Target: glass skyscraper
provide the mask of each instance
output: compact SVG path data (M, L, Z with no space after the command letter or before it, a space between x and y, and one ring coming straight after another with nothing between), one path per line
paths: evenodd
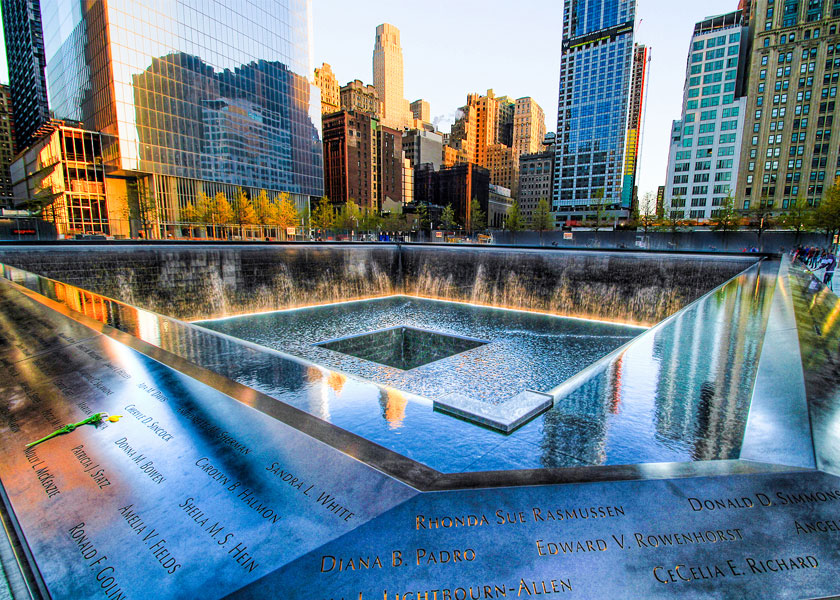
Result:
M319 93L310 83L310 5L308 0L221 1L217 0L103 0L89 3L76 0L41 0L50 106L56 118L82 122L87 129L102 131L109 203L152 201L160 236L167 232L167 224L182 221L181 211L201 193L211 197L222 191L230 201L243 189L252 198L263 189L272 197L287 191L302 209L310 198L323 194Z
M630 194L622 201L622 184L627 127L630 86L633 69L633 48L635 0L565 0L558 110L557 141L555 153L555 168L552 210L557 213L558 223L592 218L600 204L603 215L609 218L628 215Z
M45 74L44 44L39 0L2 0L3 21L10 86L15 123L15 142L18 153L31 143L40 127L50 119Z

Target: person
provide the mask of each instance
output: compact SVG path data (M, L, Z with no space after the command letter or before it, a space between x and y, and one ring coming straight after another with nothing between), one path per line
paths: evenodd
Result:
M831 287L831 283L834 273L836 265L836 256L832 253L828 253L823 263L825 267L825 272L823 282L827 286Z

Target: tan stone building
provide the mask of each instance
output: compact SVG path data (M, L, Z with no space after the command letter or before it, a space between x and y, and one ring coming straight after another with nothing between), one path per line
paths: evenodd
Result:
M531 97L524 97L516 100L513 121L513 147L517 156L538 153L544 151L543 140L546 134L545 115L543 110Z
M430 111L430 103L422 99L418 99L410 104L410 109L415 120L416 119L425 122L431 122Z
M357 79L340 88L340 104L341 110L364 113L380 119L382 114L382 105L375 87L371 85L366 85Z
M747 209L763 206L782 213L798 198L805 198L810 205L818 205L825 191L840 174L840 100L836 97L840 83L840 2L757 0L751 6L751 28L754 34L750 61L746 116L735 207Z
M486 167L490 172L490 183L499 186L509 189L514 198L517 198L518 189L519 167L519 158L516 154L514 148L501 144L494 144L487 147L486 151L487 161Z
M373 58L373 82L382 105L382 125L400 130L413 120L409 107L409 103L404 97L403 72L403 60L399 28L386 23L377 26Z
M321 68L315 68L314 73L315 85L321 90L321 114L329 114L340 110L340 90L339 85L333 72L330 65L323 62Z

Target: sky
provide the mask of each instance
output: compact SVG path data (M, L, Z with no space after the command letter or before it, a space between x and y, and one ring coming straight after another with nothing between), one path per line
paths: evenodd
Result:
M342 85L357 78L372 85L372 56L376 26L386 21L400 29L404 61L404 91L407 101L422 98L430 102L432 118L442 131L448 131L458 108L466 103L467 93L483 93L492 88L497 96L532 97L545 110L547 131L555 131L563 2L559 0L476 1L428 0L420 2L369 0L312 0L313 67L328 62ZM705 17L737 10L738 0L705 0L701 3L678 0L637 0L636 41L652 48L638 182L640 196L665 184L671 121L680 118L687 52L694 24ZM8 83L5 52L0 53L0 82Z
M313 0L313 66L329 63L341 85L356 78L372 85L372 57L376 25L386 22L400 28L404 62L404 91L407 101L422 98L430 102L432 118L442 131L448 131L458 108L466 103L467 93L483 93L492 88L497 96L532 97L545 110L547 131L555 131L559 81L560 46L563 0L474 1L430 0L423 2L356 0L349 4L342 0ZM687 53L694 24L708 16L735 11L739 0L710 0L687 2L680 0L637 0L636 41L652 48L639 175L639 196L665 183L671 122L680 117Z

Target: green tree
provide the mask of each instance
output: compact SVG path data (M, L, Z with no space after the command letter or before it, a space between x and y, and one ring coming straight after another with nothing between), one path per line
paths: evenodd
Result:
M149 239L155 227L158 217L158 207L149 187L138 183L136 202L128 202L129 218L137 223L145 238Z
M772 203L765 198L761 198L758 204L744 211L745 216L749 219L749 223L757 231L757 246L762 249L761 239L764 231L768 230L775 225L773 216Z
M796 232L795 243L798 244L801 232L811 226L813 221L814 211L813 207L809 205L805 197L800 197L791 202L786 213L782 215L781 222L783 226L791 228Z
M393 214L388 213L383 219L381 226L383 231L390 232L400 233L409 231L409 227L405 215Z
M480 204L477 198L473 198L471 203L470 214L470 223L469 233L478 232L483 231L487 226L487 220L485 212L481 208Z
M433 224L432 222L430 209L428 204L420 204L417 209L417 213L420 225L420 230L428 229L430 233L430 238Z
M540 245L542 245L542 236L543 232L553 228L550 208L548 202L545 198L541 198L533 215L531 221L531 225L533 229L539 232Z
M332 228L335 217L335 211L331 202L327 196L323 196L315 208L312 212L311 221L311 226L316 229L325 232Z
M596 231L601 228L601 224L605 216L607 208L605 197L605 188L599 188L594 193L593 204L595 211L595 221Z
M449 230L453 229L456 223L456 219L454 210L451 204L447 204L444 208L441 214L441 219L444 229Z
M336 229L350 231L359 229L359 224L361 216L361 212L358 206L351 198L340 207L334 219L334 225Z
M504 224L504 228L512 233L512 240L514 244L516 232L523 230L525 226L525 224L520 211L518 201L514 201L508 209Z
M814 223L818 229L824 231L828 239L831 240L834 234L840 231L840 178L838 178L833 185L825 190L819 205L816 209L814 215Z
M728 239L727 232L738 230L740 223L740 218L738 212L735 207L735 200L731 192L724 200L715 217L712 228L715 231L719 231L723 233L724 248L728 247Z
M360 222L360 229L364 231L371 232L375 231L378 232L381 228L383 223L383 219L376 211L369 209L365 209L362 214Z

